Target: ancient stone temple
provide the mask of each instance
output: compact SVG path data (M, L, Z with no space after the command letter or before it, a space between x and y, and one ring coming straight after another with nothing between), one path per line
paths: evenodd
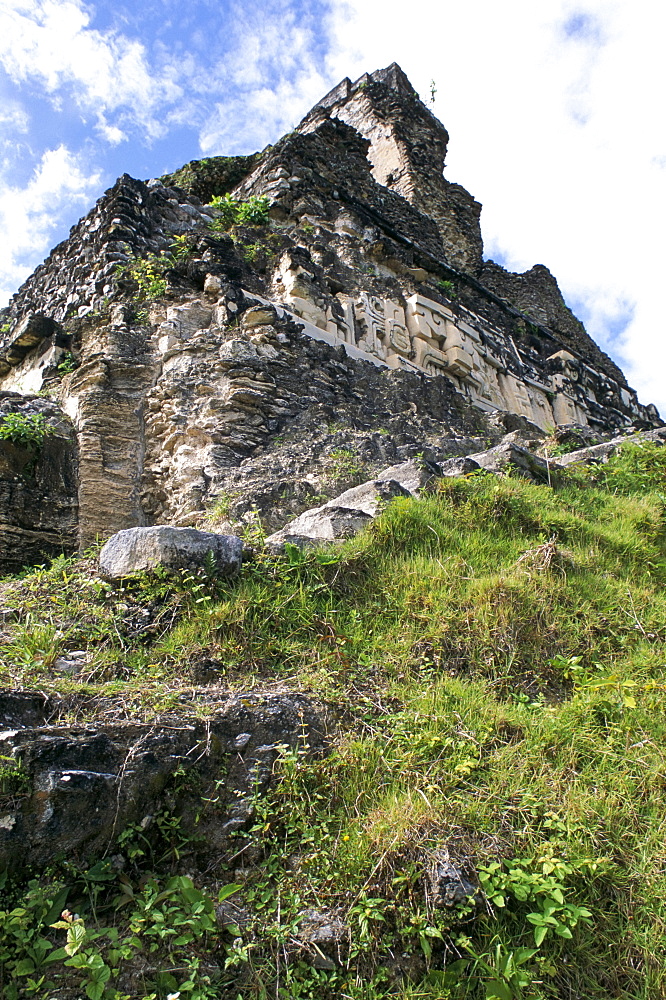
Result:
M127 526L159 523L197 525L216 498L231 497L265 513L272 529L308 506L320 491L326 458L342 448L367 467L427 452L434 460L464 453L463 440L491 443L518 426L544 431L575 424L600 440L614 433L662 425L655 407L640 405L619 368L598 348L566 306L553 276L541 265L514 275L483 257L478 201L443 175L448 135L396 64L352 82L346 78L308 113L296 130L255 156L194 161L174 174L145 183L123 175L20 289L0 316L0 415L43 416L49 430L40 447L19 437L0 444L0 563L9 569L57 551L70 551ZM257 208L224 228L225 210L243 205Z

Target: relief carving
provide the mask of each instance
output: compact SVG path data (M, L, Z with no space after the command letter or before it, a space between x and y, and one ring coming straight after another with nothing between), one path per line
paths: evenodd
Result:
M385 307L384 300L370 294L363 292L355 304L355 313L359 335L356 346L383 359L387 358L387 337Z
M403 308L391 300L386 300L385 305L385 313L389 344L396 352L408 358L411 357L412 351L411 339L408 331Z

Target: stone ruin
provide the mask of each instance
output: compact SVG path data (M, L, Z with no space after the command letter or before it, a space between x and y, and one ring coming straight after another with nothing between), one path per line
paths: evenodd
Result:
M233 498L238 517L259 509L273 531L320 499L326 458L346 450L371 470L423 454L437 461L488 447L516 428L535 434L575 425L587 442L662 426L655 406L642 406L618 367L600 350L566 306L553 276L541 265L517 275L484 258L479 221L481 206L465 189L443 177L448 135L395 63L353 82L346 78L313 108L294 131L255 156L195 161L173 175L143 183L124 174L23 285L0 315L0 416L43 414L51 430L37 454L30 444L0 440L0 565L7 571L61 551L71 552L124 528L150 524L199 525L217 497ZM230 236L210 227L219 213L203 201L217 194L237 199L268 198L270 225L237 225ZM133 260L167 253L178 236L188 249L165 271L165 294L143 304L127 268Z

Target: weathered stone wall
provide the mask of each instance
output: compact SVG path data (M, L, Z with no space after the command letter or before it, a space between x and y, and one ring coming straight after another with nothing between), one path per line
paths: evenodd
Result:
M48 400L0 391L0 424L8 414L16 414L23 418L43 417L50 430L42 444L0 439L0 572L13 572L63 553L70 554L77 549L77 489L78 485L77 444L73 428L56 405Z
M133 722L100 723L92 726L54 725L49 721L67 708L55 699L0 691L0 721L12 728L3 746L20 760L30 788L0 819L0 864L10 872L51 862L55 854L78 862L105 854L127 825L143 821L147 826L163 796L168 796L173 814L182 818L183 830L191 832L202 794L209 793L213 806L197 827L204 855L215 854L228 847L228 837L251 822L254 797L270 785L279 745L295 747L307 738L311 754L322 751L329 722L322 708L302 695L244 695L230 699L208 720L199 722L172 716L148 726ZM197 777L198 797L173 779L176 770Z
M449 136L443 125L421 101L401 69L395 64L371 74L365 74L353 83L347 78L314 107L298 128L308 132L326 117L337 118L351 125L370 141L369 158L375 179L403 197L436 223L439 229L444 257L453 266L465 271L475 272L481 264L483 248L479 222L481 206L465 189L444 179L443 172Z
M159 184L151 187L125 174L98 201L93 209L71 229L68 239L60 243L19 289L4 312L3 323L10 323L10 329L0 347L0 372L11 348L19 322L31 313L36 313L61 323L70 316L84 316L103 307L118 291L118 266L126 263L132 253L143 254L160 251L169 246L171 234L189 230L194 222L201 223L210 218L210 211L201 206L197 199Z
M294 317L284 312L280 319L276 311L245 296L236 301L223 297L214 305L198 298L179 306L183 342L166 348L161 375L146 397L144 499L147 517L178 524L194 523L210 499L224 489L234 469L281 439L298 432L306 416L311 424L341 423L370 432L386 431L393 417L406 414L412 424L421 416L443 435L459 435L486 430L481 415L474 412L448 379L430 379L420 372L400 372L350 357L341 342L337 348L302 334ZM288 479L291 457L287 448L284 462L280 462L280 448L274 446L275 465L266 461L265 482ZM216 327L215 313L226 312L234 304L241 321L231 329ZM319 459L314 441L308 459L312 475ZM292 474L305 475L305 469L291 467Z
M626 378L621 370L592 340L586 332L583 325L566 306L555 278L544 265L536 265L522 274L513 274L492 261L486 261L479 272L480 282L541 326L553 331L562 345L593 367L603 372L621 386L627 388Z
M262 508L274 528L322 486L321 454L328 448L327 423L341 425L353 450L379 466L431 449L442 458L439 441L469 435L492 440L494 415L506 411L543 428L576 422L601 435L660 424L655 407L641 407L619 369L601 352L565 306L554 278L540 265L518 276L482 260L477 202L441 176L448 134L417 96L396 65L355 82L343 81L287 136L258 156L183 170L191 190L242 178L233 190L234 198L267 197L271 226L237 226L231 236L210 231L216 211L182 189L153 180L145 184L124 175L20 289L1 318L10 327L0 348L0 387L21 392L49 392L71 420L77 433L79 544L83 546L122 528L158 522L195 524L214 496L264 480ZM186 253L165 265L166 294L154 304L142 301L137 284L123 268L135 256L163 253L183 234L188 236ZM26 500L7 495L5 507L29 510L24 519L39 518ZM70 548L73 529L70 513L62 532Z

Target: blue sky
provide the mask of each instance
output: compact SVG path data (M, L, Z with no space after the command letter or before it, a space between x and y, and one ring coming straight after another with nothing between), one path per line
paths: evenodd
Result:
M148 179L202 155L253 152L287 132L320 96L341 79L399 61L421 95L428 96L431 78L438 88L434 109L451 133L446 175L467 187L483 204L482 225L487 253L515 270L546 263L593 336L621 364L645 401L655 401L666 414L666 352L661 301L666 200L666 124L661 107L665 85L658 6L649 0L503 0L414 0L409 6L389 0L260 0L256 3L233 0L149 0L139 3L68 0L0 0L0 302L4 302L120 172Z

